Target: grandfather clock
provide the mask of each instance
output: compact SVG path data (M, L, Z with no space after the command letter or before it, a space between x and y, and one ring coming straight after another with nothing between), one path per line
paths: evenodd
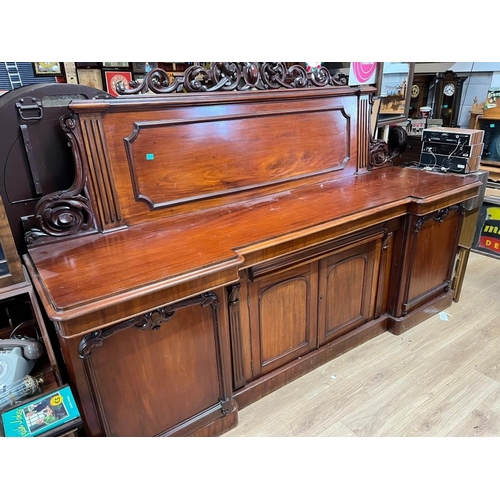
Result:
M458 127L458 120L462 96L463 84L467 78L466 76L459 76L450 70L443 73L438 73L434 80L434 93L433 118L442 119L444 127Z

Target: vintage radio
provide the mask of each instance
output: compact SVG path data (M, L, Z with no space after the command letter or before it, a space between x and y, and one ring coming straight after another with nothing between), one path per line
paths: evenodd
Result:
M464 174L477 171L479 168L481 157L477 156L471 158L460 156L445 155L422 151L420 158L420 166L425 168L426 167L430 168L435 171L457 173Z
M467 129L444 127L434 127L432 128L423 129L422 137L422 141L452 144L458 144L470 146L483 143L484 130Z
M471 129L463 129L444 127L436 127L425 129L422 134L422 146L419 166L441 172L449 172L453 173L464 174L477 171L479 168L483 151L483 141L484 131Z
M466 158L480 157L483 152L483 143L477 144L470 146L459 144L435 142L424 141L422 144L422 152L433 153L437 155L442 155Z

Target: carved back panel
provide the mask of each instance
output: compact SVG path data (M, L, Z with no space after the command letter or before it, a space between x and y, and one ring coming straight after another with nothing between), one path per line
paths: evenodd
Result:
M82 153L82 164L88 175L88 190L99 228L104 231L266 195L303 183L320 182L335 176L350 175L367 168L369 137L367 120L370 89L362 91L345 88L260 91L242 93L228 92L209 95L198 95L127 97L109 101L72 103L71 108L77 118L76 141Z

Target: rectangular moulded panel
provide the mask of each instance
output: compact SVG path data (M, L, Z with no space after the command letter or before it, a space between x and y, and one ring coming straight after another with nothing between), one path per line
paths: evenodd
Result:
M342 108L327 109L295 113L292 118L287 112L257 115L250 114L236 117L212 117L204 119L140 122L134 123L134 132L125 138L128 159L135 198L146 202L153 209L229 194L262 186L271 185L340 169L350 156L349 132L350 122Z

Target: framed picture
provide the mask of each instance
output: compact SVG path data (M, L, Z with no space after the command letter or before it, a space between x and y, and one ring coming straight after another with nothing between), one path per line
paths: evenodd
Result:
M385 97L381 98L382 103L380 109L380 114L391 114L400 115L404 114L406 101L404 96L400 98L398 96L392 97Z
M79 68L98 68L102 67L102 63L100 62L75 62L76 67Z
M104 90L101 70L97 69L87 69L77 69L78 82L80 84L95 88L97 89Z
M63 67L61 62L32 62L34 76L44 77L57 76L63 76Z
M101 64L105 67L112 68L127 68L129 67L129 63L127 62L104 62Z
M153 69L157 67L157 63L153 62L132 62L131 64L133 72L139 74L144 74L148 73L151 69Z
M106 91L110 94L114 96L120 96L116 90L116 86L121 81L126 89L130 89L129 83L132 79L132 73L128 71L104 71L105 80L106 84Z

